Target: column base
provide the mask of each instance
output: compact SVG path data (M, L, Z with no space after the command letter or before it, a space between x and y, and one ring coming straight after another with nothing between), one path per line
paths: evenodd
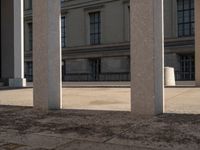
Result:
M14 79L9 79L9 87L15 88L26 87L26 79L24 78L16 78Z

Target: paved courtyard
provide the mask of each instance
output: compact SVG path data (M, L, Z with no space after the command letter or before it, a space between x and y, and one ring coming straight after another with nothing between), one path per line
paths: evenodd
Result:
M71 110L67 110L43 112L32 109L32 107L20 107L23 106L32 106L32 88L13 90L0 90L0 102L2 106L0 106L0 150L200 150L200 114L200 101L198 97L200 97L200 88L169 88L165 89L166 93L165 97L166 101L166 113L162 115L154 117L136 117L130 114L130 89L125 87L111 88L102 88L98 87L94 88L75 88L69 87L63 89L63 108ZM73 110L74 109L93 109L93 111L89 110ZM17 105L15 106L4 106L6 105ZM190 113L188 114L179 114L181 113ZM114 111L107 111L109 110L116 110Z
M130 88L126 87L82 87L69 87L67 88L63 88L63 109L78 109L101 110L107 110L126 111L130 111ZM200 88L186 88L165 88L165 112L170 113L183 113L196 114L200 114ZM26 106L33 106L33 91L31 87L26 89L6 90L0 90L0 104L3 105Z

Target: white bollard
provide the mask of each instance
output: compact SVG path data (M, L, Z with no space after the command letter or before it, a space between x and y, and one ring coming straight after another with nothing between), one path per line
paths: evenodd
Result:
M164 81L165 83L164 82L165 86L176 86L175 77L174 68L170 67L165 67L164 70L164 74L165 76Z

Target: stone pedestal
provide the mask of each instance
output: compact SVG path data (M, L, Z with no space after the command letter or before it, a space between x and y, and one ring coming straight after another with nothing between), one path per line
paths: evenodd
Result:
M195 0L195 75L196 85L199 86L200 86L200 0Z
M14 79L9 79L9 87L18 88L22 87L26 87L26 79L17 78L19 79L16 78Z
M163 65L164 55L163 49L164 49L163 35L164 37L163 28L163 0L130 0L131 14L131 109L134 115L154 115L163 113L164 109L163 110L164 102L164 81L163 79L164 75L163 71L164 67Z
M51 109L60 109L62 105L61 80L61 40L60 36L61 32L60 25L60 18L61 14L60 9L60 0L33 0L33 81L34 91L33 89L34 95L34 107L38 109L42 109L46 110Z
M165 67L164 70L164 82L165 86L175 86L176 84L175 79L175 75L174 68L170 67Z

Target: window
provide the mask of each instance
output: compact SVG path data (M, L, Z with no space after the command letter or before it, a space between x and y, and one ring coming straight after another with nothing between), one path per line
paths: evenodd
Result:
M62 6L62 4L63 4L65 0L60 0Z
M33 46L33 36L32 27L32 23L28 23L27 26L28 24L28 46L29 50L32 50Z
M66 47L66 17L64 16L62 16L61 21L61 38L62 42L61 40L62 44L62 48Z
M101 43L101 17L100 12L92 12L94 13L89 13L90 21L90 44L93 45L97 45Z
M188 36L193 36L194 34L194 0L178 0L177 3L178 9L177 7L178 11L178 35L179 37Z
M25 10L31 10L32 8L32 0L25 0Z
M27 62L27 69L25 75L25 76L27 80L27 81L32 82L33 80L33 63L31 62Z
M129 3L125 3L124 6L124 31L125 39L124 40L129 42L130 40L130 7Z
M194 56L192 55L183 55L181 56L180 57L181 73L181 80L194 80L195 78L195 71Z
M65 69L66 67L66 65L65 60L62 60L62 80L64 81L66 73Z

